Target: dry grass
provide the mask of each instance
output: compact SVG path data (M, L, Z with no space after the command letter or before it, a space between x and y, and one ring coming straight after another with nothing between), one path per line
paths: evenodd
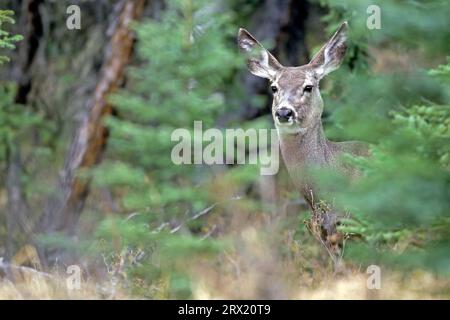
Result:
M228 256L229 264L216 268L206 268L207 261L196 265L201 268L202 274L193 275L194 284L193 299L298 299L302 300L313 299L449 299L450 280L446 279L441 279L427 272L417 271L407 277L398 273L387 273L383 275L381 289L377 290L369 290L366 285L367 275L361 272L355 272L345 275L334 276L331 274L325 275L321 278L313 278L300 274L294 279L288 279L278 276L273 266L256 271L244 267L241 263ZM68 290L64 276L52 275L51 279L34 274L14 282L4 278L0 280L0 300L21 299L131 299L142 298L131 295L123 289L114 289L111 283L97 283L92 280L82 282L79 290ZM262 262L257 260L255 264Z
M232 246L225 251L213 257L196 257L182 263L182 270L188 274L191 280L193 299L446 299L450 298L450 279L439 278L431 273L417 270L413 272L406 273L390 270L381 265L381 290L368 290L366 283L368 275L362 267L346 263L336 270L324 248L308 233L298 212L292 215L287 214L274 217L263 212L249 213L248 209L235 201L215 214L207 217L209 225L216 225L219 232L213 237L228 239L232 239ZM109 275L100 279L94 276L84 276L79 290L68 290L66 283L67 274L60 272L52 272L47 276L31 271L12 277L7 277L0 272L0 299L140 299L144 296L134 295L128 288L124 278L115 278ZM167 293L168 273L154 287L154 298L160 299L171 298ZM135 280L127 278L128 282Z
M316 252L311 255L299 248L297 254L282 257L255 229L250 228L242 233L241 246L236 252L224 255L214 262L206 261L197 264L192 276L197 284L194 291L194 298L199 299L345 299L448 299L450 295L450 278L440 278L431 273L418 270L406 274L381 267L381 286L379 290L366 288L368 275L360 268L349 264L341 266L339 273L333 268L325 252ZM317 254L320 258L315 259L310 257Z

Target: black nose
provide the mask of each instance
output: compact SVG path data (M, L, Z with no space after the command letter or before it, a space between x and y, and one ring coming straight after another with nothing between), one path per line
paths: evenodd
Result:
M291 117L293 116L293 112L291 109L287 108L279 108L275 113L275 114L280 122L288 122Z

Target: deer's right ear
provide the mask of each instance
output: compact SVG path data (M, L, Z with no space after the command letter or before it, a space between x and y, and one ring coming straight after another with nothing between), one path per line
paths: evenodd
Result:
M276 74L282 67L282 65L252 36L247 30L240 28L238 35L238 44L240 51L246 55L247 59L247 64L250 72L255 75L261 77L273 80Z

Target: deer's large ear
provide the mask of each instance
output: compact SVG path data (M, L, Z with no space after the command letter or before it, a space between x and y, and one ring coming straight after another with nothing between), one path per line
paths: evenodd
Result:
M340 65L343 60L347 47L347 39L348 23L344 22L338 29L328 42L326 43L312 59L309 64L311 66L315 68L316 72L320 78L337 69Z
M247 30L240 28L238 35L238 44L240 51L246 55L247 59L247 64L249 69L251 73L257 76L274 80L276 73L283 67Z

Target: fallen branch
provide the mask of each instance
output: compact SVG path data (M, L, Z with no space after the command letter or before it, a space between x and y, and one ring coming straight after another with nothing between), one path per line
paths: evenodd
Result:
M171 229L170 229L169 233L173 234L180 230L182 226L191 221L192 221L196 220L209 213L218 205L231 201L236 201L241 199L241 196L237 196L230 199L218 202L215 203L202 210L190 217ZM168 226L170 226L170 223L166 222L164 222L154 229L153 228L152 233L158 233L165 229ZM133 213L125 220L128 220L137 215L139 215L135 213Z
M27 282L32 281L37 279L40 280L48 280L53 282L57 282L56 281L55 277L47 273L39 271L29 267L21 266L16 265L4 262L2 257L0 257L0 279L6 278L13 283Z

